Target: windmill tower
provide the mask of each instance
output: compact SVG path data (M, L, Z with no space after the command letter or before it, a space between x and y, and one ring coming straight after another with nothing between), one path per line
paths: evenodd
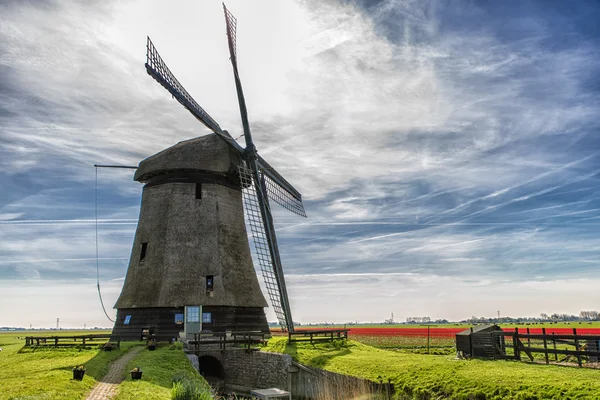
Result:
M244 208L255 244L256 254L270 302L283 329L294 332L294 327L270 207L270 200L299 215L306 217L300 193L258 154L251 135L245 101L238 72L236 52L236 20L224 5L228 42L246 146L242 147L192 98L170 71L148 37L146 71L213 133L181 142L142 161L137 169L134 179L144 184L140 215L124 286L115 306L117 313L113 334L124 339L137 339L146 334L153 334L160 340L177 337L181 331L190 334L203 330L218 331L236 331L259 330L269 332L264 310L267 303L260 289L252 260L244 218Z

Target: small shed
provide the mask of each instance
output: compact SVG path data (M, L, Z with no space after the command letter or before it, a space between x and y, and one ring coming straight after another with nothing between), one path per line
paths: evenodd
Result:
M506 357L504 336L493 333L503 330L497 325L479 325L456 334L456 340L457 352L465 357L478 358L487 358L491 359L502 358Z

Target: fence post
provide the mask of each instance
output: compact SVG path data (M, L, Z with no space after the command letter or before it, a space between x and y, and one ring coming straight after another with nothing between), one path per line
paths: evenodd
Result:
M580 349L579 345L579 341L577 337L575 337L575 345L576 351L580 352L579 351ZM581 367L582 367L581 353L580 355L579 353L577 354L578 366ZM575 336L577 335L576 328L573 328L573 335Z
M430 354L430 327L428 324L428 329L427 346L427 353Z
M552 341L553 339L553 347L555 351L557 350L556 343L556 339L554 337L555 333L553 331L552 335L553 335ZM558 361L558 353L555 352L554 357L555 355L555 361Z
M469 338L469 342L470 358L474 358L473 349L473 327L471 327L470 330Z
M519 348L519 328L515 328L515 332L513 334L513 347L515 355L515 359L521 361L521 351Z
M544 326L542 329L543 338L543 342L545 353L544 351L545 356L545 360L546 364L549 364L549 360L548 356L547 347L546 328Z
M531 339L528 337L527 340L528 343L528 347L531 347ZM530 332L530 328L526 328L526 332L528 336L531 333Z

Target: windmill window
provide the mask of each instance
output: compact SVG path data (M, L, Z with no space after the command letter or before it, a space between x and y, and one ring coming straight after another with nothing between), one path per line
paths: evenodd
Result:
M145 260L147 251L148 243L146 242L147 243L142 243L142 246L140 256L140 262L142 262Z
M206 290L209 291L213 291L214 287L214 276L210 275L209 274L206 278Z
M125 319L123 323L124 325L128 325L129 324L131 319L131 315L127 315L125 318Z
M201 183L196 183L195 190L195 198L197 199L201 199L202 197L202 187Z
M183 324L184 318L184 314L180 313L176 313L178 314L175 314L175 324Z
M205 323L211 323L212 321L212 317L211 313L202 313L202 322Z

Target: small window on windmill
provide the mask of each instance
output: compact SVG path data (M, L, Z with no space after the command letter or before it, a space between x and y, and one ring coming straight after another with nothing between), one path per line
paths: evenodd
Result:
M145 260L147 251L148 243L146 242L147 243L142 243L141 251L140 256L140 262L142 262Z
M184 320L184 314L182 313L178 313L176 314L175 315L175 324L183 324Z
M213 291L214 287L214 276L212 275L208 275L206 278L206 290L210 292Z
M125 318L125 319L123 323L125 325L129 325L131 319L131 315L127 315Z
M202 187L201 183L196 183L195 192L195 198L197 199L201 199L202 197Z
M212 317L211 313L202 313L202 323L212 323Z

